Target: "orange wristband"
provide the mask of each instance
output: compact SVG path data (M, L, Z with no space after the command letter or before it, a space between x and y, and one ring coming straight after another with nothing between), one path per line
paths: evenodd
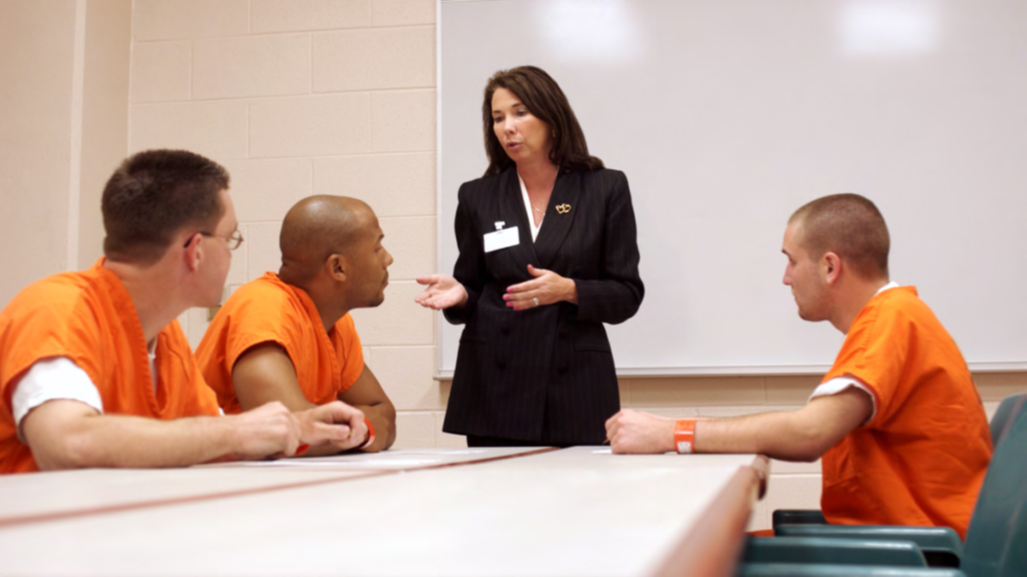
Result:
M683 419L675 421L674 440L675 446L677 453L682 454L694 453L694 440L696 420L692 419Z
M368 437L366 441L358 449L362 450L370 446L374 442L375 438L375 432L374 428L369 419L365 418L365 423L368 429Z

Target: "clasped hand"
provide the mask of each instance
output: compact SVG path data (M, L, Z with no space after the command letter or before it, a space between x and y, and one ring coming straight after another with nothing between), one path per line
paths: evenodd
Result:
M537 268L529 264L528 271L535 278L509 287L503 297L507 307L518 311L565 301L577 304L577 290L574 281L549 270Z
M229 418L235 425L235 430L240 440L237 458L251 459L256 458L276 458L294 456L303 452L303 445L314 446L330 444L341 450L357 447L367 439L368 433L363 412L338 400L309 410L292 413L281 402L271 402L254 409Z

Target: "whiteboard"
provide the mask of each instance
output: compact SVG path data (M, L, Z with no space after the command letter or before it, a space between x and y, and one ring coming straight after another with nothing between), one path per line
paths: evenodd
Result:
M442 0L439 7L439 269L450 273L457 254L453 225L459 184L481 176L487 164L483 148L480 106L485 81L494 71L524 64L540 65L560 83L575 110L594 155L628 175L638 225L645 298L637 315L622 325L607 326L619 375L822 373L831 363L844 337L829 324L800 321L790 291L781 281L786 261L780 250L785 224L792 211L811 199L838 192L857 192L872 199L883 212L892 236L891 280L914 285L954 337L974 371L1027 369L1027 69L1027 3L1020 0L514 0ZM440 314L439 376L452 375L462 327L447 324Z

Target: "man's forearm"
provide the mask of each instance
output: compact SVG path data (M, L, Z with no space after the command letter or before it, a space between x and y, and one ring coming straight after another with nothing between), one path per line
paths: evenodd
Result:
M697 452L708 453L754 453L763 454L776 459L792 461L816 461L823 451L823 437L796 412L772 412L733 418L697 420L695 430L695 447Z
M232 437L232 427L225 419L217 417L197 417L167 421L120 415L100 415L83 419L68 429L65 439L49 444L53 449L47 451L34 451L40 468L46 470L98 467L145 468L187 466L233 455L236 444Z

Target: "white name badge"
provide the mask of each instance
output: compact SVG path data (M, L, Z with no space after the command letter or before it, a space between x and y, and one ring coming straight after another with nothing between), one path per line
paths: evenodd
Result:
M484 234L484 249L486 253L506 248L519 244L519 237L518 226L509 228L490 233Z

